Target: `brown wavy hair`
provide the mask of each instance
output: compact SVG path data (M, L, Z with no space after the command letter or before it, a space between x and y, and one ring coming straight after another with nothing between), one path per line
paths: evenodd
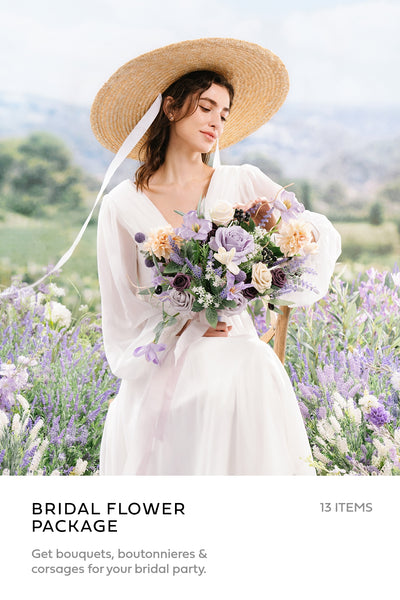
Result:
M162 95L163 100L169 96L173 98L170 108L177 111L181 110L189 96L191 100L185 113L179 117L179 120L191 114L196 110L201 94L208 89L213 83L225 87L229 94L231 105L234 97L234 90L232 86L223 76L212 71L201 70L186 74L169 86ZM143 163L136 172L135 179L136 188L141 190L148 186L150 178L161 166L164 162L169 141L170 122L165 113L162 105L158 114L148 131L148 136L139 153L139 158ZM202 153L202 161L207 164L210 155Z

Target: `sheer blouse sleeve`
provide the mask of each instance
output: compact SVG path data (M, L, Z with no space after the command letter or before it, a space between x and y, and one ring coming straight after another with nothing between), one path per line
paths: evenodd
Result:
M125 224L112 195L104 197L99 214L97 246L98 270L101 295L102 323L105 352L112 372L117 376L124 379L135 379L144 374L142 370L154 365L146 361L145 357L132 357L136 347L148 344L154 339L154 328L161 318L160 308L154 306L138 294L138 255L137 245ZM175 335L175 331L170 331L167 335Z
M341 239L339 234L327 218L323 215L306 210L300 217L312 224L314 234L318 247L318 253L308 256L303 266L310 272L304 274L305 281L316 290L304 289L290 292L281 296L282 300L293 302L296 306L304 306L312 304L326 295L336 262L341 252ZM275 183L258 168L250 165L242 165L243 175L240 179L241 185L241 195L244 203L262 196L272 201L283 187Z

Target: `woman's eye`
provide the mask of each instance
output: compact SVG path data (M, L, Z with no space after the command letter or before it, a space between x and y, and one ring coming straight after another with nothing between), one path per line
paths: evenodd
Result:
M210 112L211 109L208 108L200 105L200 108L205 112Z

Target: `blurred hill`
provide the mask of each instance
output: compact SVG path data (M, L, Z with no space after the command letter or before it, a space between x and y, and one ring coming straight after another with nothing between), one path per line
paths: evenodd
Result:
M350 198L374 194L384 185L400 178L400 108L389 109L312 107L287 103L269 122L253 135L222 153L223 163L239 163L247 157L256 154L268 157L287 178L309 179L316 183L338 182L345 187ZM101 179L113 154L101 147L91 132L89 118L90 109L29 95L17 96L0 92L0 138L24 136L34 131L46 131L58 136L67 144L73 154L75 162L90 174ZM134 161L127 161L115 179L119 180L131 176L135 168Z

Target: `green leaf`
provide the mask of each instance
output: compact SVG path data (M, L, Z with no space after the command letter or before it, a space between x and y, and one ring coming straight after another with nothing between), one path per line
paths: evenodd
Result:
M177 320L175 316L171 316L168 321L167 320L166 326L171 326L175 324Z
M192 306L192 309L190 309L194 312L201 312L204 308L205 307L201 304L196 300L195 300Z
M228 308L235 308L236 306L236 302L233 300L225 300L222 302L222 306Z
M178 273L181 269L182 268L181 265L178 265L172 261L168 263L167 264L164 269L163 274L174 274Z
M251 217L249 221L248 230L249 232L253 232L254 231L256 226L255 223Z
M218 319L218 314L217 310L213 307L208 307L206 310L206 318L209 323L211 327L215 328L217 327Z

